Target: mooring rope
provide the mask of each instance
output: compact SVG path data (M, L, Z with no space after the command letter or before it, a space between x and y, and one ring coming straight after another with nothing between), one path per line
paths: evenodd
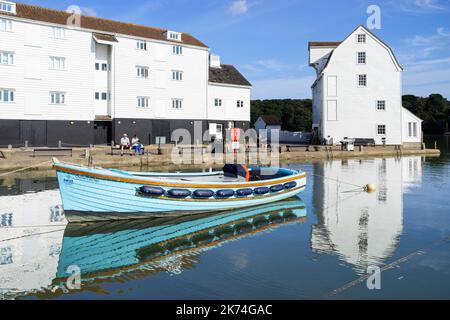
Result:
M7 175L11 174L28 170L34 168L42 166L45 164L46 164L51 160L46 160L46 161L33 165L19 169L7 172L0 173L0 177L7 176Z
M391 269L403 263L408 261L417 256L423 255L435 248L448 242L450 242L450 234L449 236L420 249L417 250L386 265L379 270L382 272ZM359 284L371 277L371 274L367 274L356 279L324 295L323 298L328 298L342 292Z
M62 229L53 230L39 233L29 234L24 235L16 237L5 239L0 240L0 243L9 241L14 240L22 239L25 238L30 237L43 235L53 233L64 231L65 231L66 227ZM41 227L40 225L39 227Z

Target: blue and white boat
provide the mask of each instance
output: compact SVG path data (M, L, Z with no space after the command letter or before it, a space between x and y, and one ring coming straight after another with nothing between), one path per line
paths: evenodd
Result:
M128 219L134 214L144 214L163 215L171 213L182 214L192 214L201 212L218 211L254 206L287 199L298 194L306 188L306 173L292 169L252 167L248 169L239 165L226 165L223 171L194 173L158 173L132 172L96 167L92 168L63 163L54 158L54 167L56 171L63 205L66 215L70 217L70 213L88 213L93 216L106 216L110 214Z

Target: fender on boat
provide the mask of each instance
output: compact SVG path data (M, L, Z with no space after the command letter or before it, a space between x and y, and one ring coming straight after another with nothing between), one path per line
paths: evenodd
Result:
M281 191L285 189L284 185L280 184L279 185L275 185L270 187L270 192L274 192L273 193Z
M141 192L147 195L156 196L160 196L164 195L165 191L165 190L159 187L143 186L139 188L140 192Z
M214 191L210 190L195 190L193 194L195 198L210 198L214 196Z
M191 195L191 191L190 191L186 189L172 189L168 191L169 196L173 197L174 198L185 198Z
M255 188L254 191L255 194L260 195L266 194L270 192L270 189L267 187L257 187L259 188Z
M253 190L248 188L246 189L240 189L236 191L236 194L240 197L244 197L249 196L253 194Z
M215 195L221 198L227 198L231 197L235 195L235 191L230 189L226 189L222 190L218 190Z
M284 186L285 189L291 189L296 187L297 186L297 182L293 181L291 182L285 183Z

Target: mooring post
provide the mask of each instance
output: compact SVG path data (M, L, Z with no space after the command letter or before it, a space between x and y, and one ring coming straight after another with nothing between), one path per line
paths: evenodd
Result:
M28 141L26 140L24 144L25 148L28 148Z
M12 145L10 143L8 146L8 150L12 150Z
M59 140L58 143L58 148L62 148L62 141Z

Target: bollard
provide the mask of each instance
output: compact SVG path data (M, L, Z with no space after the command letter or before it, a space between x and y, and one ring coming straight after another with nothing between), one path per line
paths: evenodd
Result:
M12 145L10 143L8 146L8 150L12 150Z
M62 142L60 141L58 141L58 148L62 148Z
M364 147L361 145L359 147L359 151L362 152L363 152Z
M28 141L26 139L25 144L25 148L28 148Z
M434 148L436 151L437 147L437 141L434 141Z

